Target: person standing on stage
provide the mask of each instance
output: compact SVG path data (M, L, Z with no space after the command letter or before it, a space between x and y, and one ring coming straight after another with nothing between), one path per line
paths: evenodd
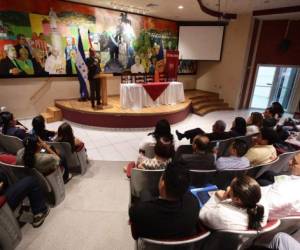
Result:
M97 108L99 108L100 102L100 86L98 80L99 79L95 79L95 76L100 73L101 69L100 68L100 60L96 57L96 53L94 49L90 48L89 51L89 58L87 58L86 62L88 69L88 77L90 84L90 93L92 108L95 108L95 100L96 102Z

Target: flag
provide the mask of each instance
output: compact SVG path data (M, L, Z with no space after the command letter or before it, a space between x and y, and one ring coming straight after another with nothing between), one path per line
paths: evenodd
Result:
M80 31L78 28L78 50L76 56L76 63L78 79L80 84L80 98L83 99L87 99L88 97L87 85L88 83L88 69L86 64L86 60L83 47Z

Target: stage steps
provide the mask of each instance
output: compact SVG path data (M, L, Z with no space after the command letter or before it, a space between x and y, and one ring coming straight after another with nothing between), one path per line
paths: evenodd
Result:
M186 96L191 100L192 104L193 112L198 115L202 116L210 112L221 110L232 110L234 109L230 108L228 104L224 102L224 100L220 98L218 93L211 92L198 90L193 90L189 91L186 91Z
M47 107L46 112L41 113L41 114L44 118L46 123L50 123L58 121L61 121L63 117L62 118L62 113L61 109L58 108L53 106L49 106L51 107Z

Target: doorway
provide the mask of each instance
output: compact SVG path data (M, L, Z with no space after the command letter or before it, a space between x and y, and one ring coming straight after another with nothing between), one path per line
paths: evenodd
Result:
M255 86L251 101L250 108L257 109L264 109L269 106L270 106L272 102L276 101L280 102L285 110L289 110L289 107L291 98L294 94L297 76L299 72L299 68L295 67L279 66L258 65L256 75Z

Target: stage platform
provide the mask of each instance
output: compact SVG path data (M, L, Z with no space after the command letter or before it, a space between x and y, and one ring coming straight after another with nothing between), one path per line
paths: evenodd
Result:
M174 105L163 105L152 107L143 108L138 110L126 109L122 109L120 105L120 96L109 96L108 101L109 107L97 110L92 109L89 102L80 102L75 99L63 99L55 101L55 106L61 109L64 119L77 123L92 126L114 128L134 128L151 127L155 126L156 122L161 119L167 119L172 124L177 123L185 119L191 111L191 98L198 95L200 91L194 90L185 91L185 101Z

